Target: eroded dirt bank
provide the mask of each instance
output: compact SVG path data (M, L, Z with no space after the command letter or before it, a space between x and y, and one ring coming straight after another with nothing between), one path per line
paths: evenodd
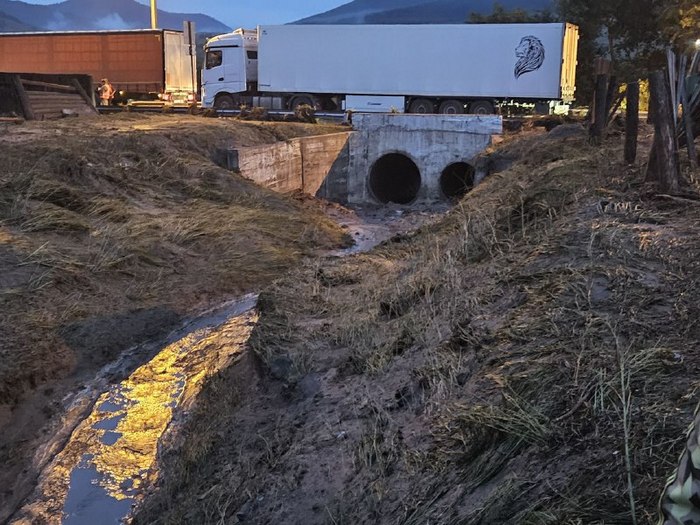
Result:
M696 403L700 354L697 298L700 291L700 209L695 202L673 201L657 195L636 167L623 167L619 137L611 137L603 149L590 147L583 136L566 138L531 138L503 143L500 150L521 161L477 187L441 222L395 238L372 252L344 259L330 258L303 267L264 292L260 299L261 319L253 334L252 348L239 363L212 378L185 429L164 455L165 474L137 517L136 523L438 524L630 524L630 490L640 523L652 523L661 488L675 463ZM628 444L632 482L629 486L624 445Z
M269 143L296 136L338 131L333 126L269 123L258 124L188 117L124 115L5 126L0 131L0 409L0 521L4 519L32 485L33 474L27 463L38 444L57 428L50 423L63 409L64 396L74 392L107 363L133 344L166 334L185 317L221 301L268 284L309 254L348 245L347 235L312 202L287 198L259 188L219 167L224 147Z

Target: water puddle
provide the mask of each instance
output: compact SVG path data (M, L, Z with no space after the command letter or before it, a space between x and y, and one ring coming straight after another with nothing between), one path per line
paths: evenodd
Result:
M248 295L239 300L231 302L193 321L170 336L153 359L137 369L126 380L112 386L97 399L89 416L77 425L66 445L44 471L30 503L22 508L13 523L25 525L37 523L72 525L120 524L124 522L143 490L154 483L158 475L156 464L159 440L172 424L174 416L185 410L198 394L207 378L230 363L243 348L257 320L256 295Z

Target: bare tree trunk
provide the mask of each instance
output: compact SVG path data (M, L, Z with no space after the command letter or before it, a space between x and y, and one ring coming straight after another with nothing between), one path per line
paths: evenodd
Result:
M625 163L632 164L636 161L639 123L639 82L632 82L627 85L627 99L626 122L625 147Z
M651 96L655 110L654 118L655 138L656 168L654 178L659 184L661 191L668 193L677 193L679 188L679 167L678 163L674 121L670 91L665 75L660 71L656 71L650 74L650 84Z
M590 129L591 137L592 141L596 144L601 144L603 139L603 135L607 118L607 111L606 104L608 80L608 76L603 74L597 75L595 92L594 109L594 119Z
M606 116L606 124L611 111L611 110L616 99L616 94L618 90L619 85L617 81L617 77L615 75L611 75L608 83L606 97L606 104L605 102L606 110L605 112Z
M695 137L693 120L691 113L691 109L685 89L682 89L681 100L683 111L683 118L685 129L686 144L689 157L690 165L692 169L697 169L698 165L698 160L697 153L694 142L694 137Z

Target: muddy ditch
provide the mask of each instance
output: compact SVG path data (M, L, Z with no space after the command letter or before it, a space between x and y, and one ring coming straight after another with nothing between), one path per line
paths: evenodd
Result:
M125 350L142 341L165 336L192 315L270 283L307 256L346 245L348 236L317 205L264 190L218 166L220 152L228 148L261 145L306 135L337 132L337 126L243 122L178 116L128 115L29 123L4 129L0 139L0 353L0 523L26 493L34 474L28 467L30 458L47 438L59 431L53 423L65 410L66 398L90 383L101 368L116 360Z
M637 523L653 523L660 491L678 456L697 401L697 371L700 365L697 295L699 279L698 206L661 201L643 180L643 169L622 164L622 142L614 135L601 150L580 136L504 143L503 155L516 160L504 173L486 179L440 221L354 257L327 257L297 268L265 290L259 300L260 318L250 342L253 351L209 381L178 441L163 456L163 475L136 515L135 523L292 523L321 525L345 523L408 524L631 524L630 492L636 501ZM629 420L623 420L621 400L630 399ZM624 447L631 451L627 472Z
M126 394L142 389L138 374L154 379L148 363L164 354L173 358L161 367L173 386L153 393L184 403L177 409L163 412L175 417L175 424L158 415L161 428L179 429L204 378L215 384L222 374L252 371L250 353L220 355L220 374L214 365L202 363L199 373L177 357L175 337L187 340L193 312L202 312L206 321L226 300L266 286L298 267L316 268L322 282L346 282L345 277L323 269L330 260L352 260L345 256L390 240L393 246L409 245L417 230L441 217L446 208L407 210L400 207L368 208L352 210L299 197L291 200L262 189L219 168L215 157L223 146L222 133L230 135L237 146L255 145L320 131L318 127L261 126L128 116L92 123L33 124L0 139L0 241L8 251L0 259L7 266L22 266L2 283L0 327L8 336L2 350L0 424L7 424L0 450L7 467L0 477L3 486L1 520L33 489L38 471L26 468L26 456L37 450L35 466L44 467L38 490L17 515L26 522L61 520L64 512L85 512L89 523L92 501L110 497L118 514L129 507L138 490L153 484L177 484L179 479L157 479L157 471L144 467L142 448L158 440L140 434L124 453L112 448L145 419L129 417L127 408L140 406ZM229 317L222 323L208 322L202 341L211 341L214 348L224 345ZM167 455L178 432L166 433L161 452ZM303 383L310 396L317 390L318 377ZM182 374L194 378L195 388L181 384ZM324 328L324 319L313 319L311 327ZM340 249L350 236L356 241L353 247ZM241 358L241 367L227 367L225 363ZM153 343L134 347L135 342L150 338ZM396 349L411 347L410 336ZM192 455L199 458L201 448L193 447ZM169 367L185 367L171 375ZM238 395L234 390L220 393L224 396ZM389 301L388 317L395 316Z
M157 310L129 315L119 323L113 319L95 320L65 328L63 338L85 349L86 355L99 354L106 344L122 347L138 335L149 343L135 345L102 368L96 378L86 382L78 392L64 399L49 439L35 453L32 469L38 473L38 482L32 494L11 517L9 522L18 524L51 523L71 524L118 523L127 518L145 491L158 480L157 456L168 451L161 449L161 442L175 439L199 391L206 380L240 359L257 318L256 307L257 295L249 294L202 313L183 322L172 312ZM317 202L325 214L339 225L354 242L350 247L320 252L319 257L340 258L367 251L389 239L410 235L417 229L438 219L448 208L444 205L412 209L396 206L347 208L328 202ZM131 324L124 334L105 334ZM156 336L163 331L170 332L165 338Z

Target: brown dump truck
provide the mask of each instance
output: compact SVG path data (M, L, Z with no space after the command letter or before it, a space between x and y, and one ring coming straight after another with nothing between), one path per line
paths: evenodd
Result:
M96 88L102 78L108 78L116 92L115 103L122 103L131 100L162 100L174 102L190 102L194 100L196 89L196 66L183 32L179 31L157 29L152 30L94 31L17 33L0 33L0 72L59 74L86 74L91 76Z

